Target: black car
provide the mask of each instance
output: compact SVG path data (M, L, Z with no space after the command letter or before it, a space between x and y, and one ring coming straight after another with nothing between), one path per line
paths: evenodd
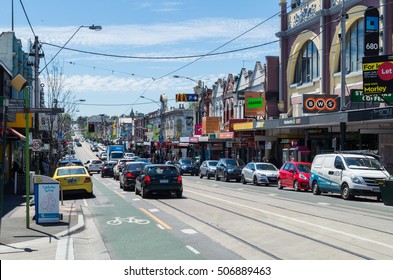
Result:
M65 159L61 160L58 162L57 167L61 167L73 165L82 166L84 166L83 162L81 160L72 158L68 158L70 159Z
M182 177L176 167L172 165L160 164L149 164L151 165L146 165L141 173L137 178L135 186L135 194L140 194L143 198L147 197L150 193L175 193L178 198L182 197L183 190L182 181Z
M113 177L113 169L114 167L117 163L117 161L105 161L102 166L101 171L101 177Z
M187 174L189 174L193 176L199 174L199 168L198 166L192 158L181 158L176 164L180 172L180 175Z
M241 159L223 158L221 159L220 159L216 167L215 180L217 181L221 179L222 177L227 182L231 180L231 179L235 179L238 182L242 181L241 180L241 174L243 167L244 169L245 164Z
M139 175L147 163L141 162L127 162L123 168L122 167L122 172L120 173L119 180L120 188L122 188L125 190L135 190L135 187L136 179Z

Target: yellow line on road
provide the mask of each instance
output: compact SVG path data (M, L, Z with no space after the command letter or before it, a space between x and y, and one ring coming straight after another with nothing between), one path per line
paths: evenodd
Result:
M153 219L165 228L169 230L173 229L167 224L157 217L155 216L147 210L143 208L140 208L140 210Z
M119 192L115 190L112 191L114 192L122 198L124 199L127 197L125 196Z

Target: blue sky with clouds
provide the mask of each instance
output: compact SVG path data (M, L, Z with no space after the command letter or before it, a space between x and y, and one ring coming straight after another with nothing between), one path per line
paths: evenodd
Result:
M202 80L209 87L219 78L225 78L229 73L238 74L243 66L248 70L253 70L256 61L264 61L264 57L270 55L278 55L278 43L271 43L278 39L274 34L279 31L279 0L260 0L228 1L198 0L174 1L116 0L110 1L92 0L14 0L14 22L16 37L22 40L23 47L27 52L28 40L34 40L34 33L43 44L45 59L41 60L41 69L59 49L51 45L62 46L81 25L101 25L103 30L96 32L82 27L66 46L81 52L63 49L56 58L63 67L67 89L71 90L77 99L86 99L84 103L80 105L78 115L87 116L98 114L116 115L127 114L132 110L145 113L158 109L157 105L139 97L142 95L158 102L160 95L164 93L169 97L169 106L177 106L174 100L175 94L181 92L192 93L195 83L185 79L174 79L173 75L187 76L195 80ZM0 5L0 32L11 31L11 0L1 0ZM201 57L187 58L187 57L221 52L226 54ZM31 25L31 29L22 8L22 2ZM258 47L242 51L233 51L254 46Z

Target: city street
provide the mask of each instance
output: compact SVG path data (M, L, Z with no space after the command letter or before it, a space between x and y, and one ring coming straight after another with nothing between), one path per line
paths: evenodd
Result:
M100 174L93 174L94 197L86 199L82 197L68 197L82 206L85 217L86 229L73 237L75 259L190 259L304 260L378 260L393 259L393 208L385 205L374 198L360 198L350 201L343 200L337 195L327 195L315 196L310 192L296 192L292 190L278 190L276 186L256 186L248 184L201 179L197 176L183 175L183 199L178 199L174 196L152 196L147 199L143 199L132 192L123 191L113 178L101 178ZM88 143L84 142L82 147L75 147L76 157L84 161L95 156L90 150Z

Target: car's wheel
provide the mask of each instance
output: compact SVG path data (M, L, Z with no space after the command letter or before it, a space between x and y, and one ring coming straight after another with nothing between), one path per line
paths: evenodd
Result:
M135 195L139 195L140 193L138 189L137 189L135 185L134 192L135 190Z
M202 180L203 176L203 175L201 171L199 175L201 176L199 176Z
M349 184L344 183L342 186L341 197L345 200L349 200L353 198L353 196L350 191L350 189L348 185Z
M293 183L293 187L295 191L299 191L300 190L299 187L299 183L296 179Z
M215 180L217 181L221 180L220 179L218 175L218 172L216 172L215 175Z
M259 185L256 175L255 177L254 175L253 180L253 184L257 186Z
M227 173L224 173L224 178L225 182L229 182L230 181Z
M207 173L207 178L209 181L211 176L210 173Z
M237 178L236 181L236 182L240 182L241 180L241 178Z
M283 189L282 183L281 179L278 179L277 185L278 189Z
M101 172L101 176L103 179L104 176Z
M182 191L177 191L176 194L177 198L182 198Z
M119 181L119 185L122 190L124 188L122 184L121 185L121 181Z
M312 191L314 195L320 195L321 193L320 189L319 189L317 181L313 181L312 186Z
M244 175L241 175L241 180L242 184L246 184L247 183L245 179Z

